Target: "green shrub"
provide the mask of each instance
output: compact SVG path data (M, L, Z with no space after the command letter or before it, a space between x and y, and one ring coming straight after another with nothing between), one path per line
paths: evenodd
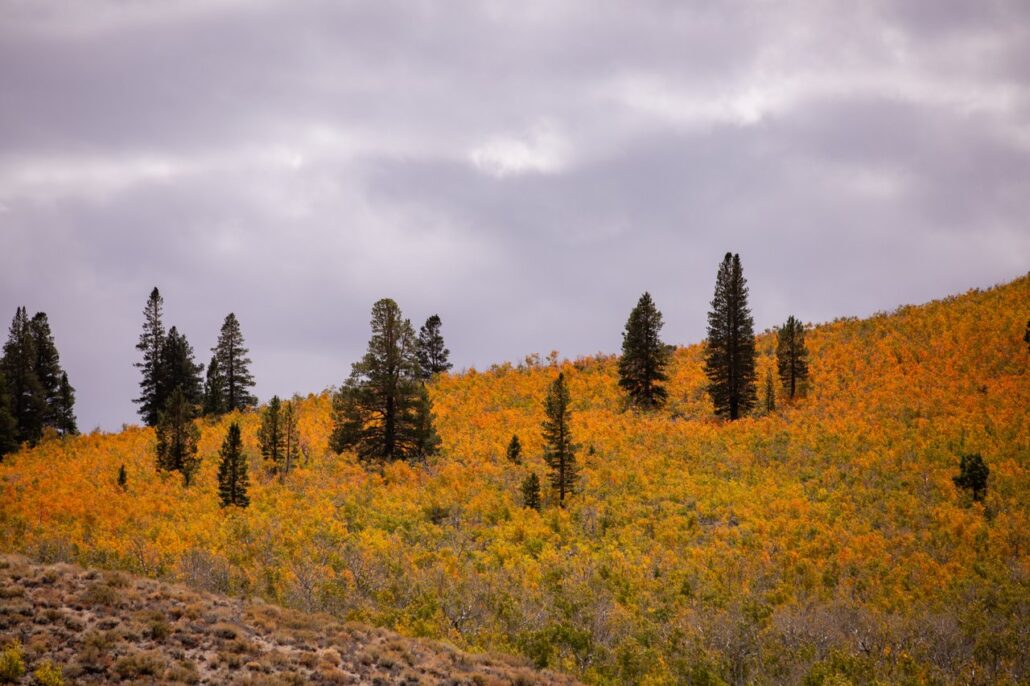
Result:
M5 683L13 683L18 681L25 673L25 666L22 648L21 644L17 641L13 641L6 646L0 654L0 682Z

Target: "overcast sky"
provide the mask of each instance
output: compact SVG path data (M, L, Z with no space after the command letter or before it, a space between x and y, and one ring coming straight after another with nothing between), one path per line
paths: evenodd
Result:
M619 350L625 318L641 293L648 289L665 315L667 341L687 344L702 339L717 266L726 250L741 254L758 330L795 315L812 322L894 308L1012 279L1030 268L1030 3L955 0L707 2L424 2L0 0L0 315L8 322L18 305L49 314L62 360L78 393L77 413L82 430L134 422L138 374L133 366L146 296L156 284L166 300L165 323L184 331L204 363L226 313L235 311L250 349L259 397L316 391L341 382L367 342L370 305L379 297L392 296L416 325L438 312L457 368L487 365L557 348L564 357Z

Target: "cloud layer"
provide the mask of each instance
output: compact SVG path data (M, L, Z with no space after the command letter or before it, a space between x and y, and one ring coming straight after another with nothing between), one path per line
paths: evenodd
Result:
M166 321L185 331L205 363L224 314L235 311L252 351L260 396L317 390L341 381L367 341L368 308L377 297L393 296L416 323L439 312L457 366L480 366L554 348L569 356L617 350L626 316L642 290L650 290L665 315L667 340L684 343L701 339L717 263L727 249L742 255L758 327L773 326L791 313L811 322L886 309L1016 277L1030 262L1030 5L1024 2L636 2L248 2L216 0L128 4L114 0L0 2L0 316L11 316L18 304L48 312L79 400L80 425L112 429L134 419L136 343L148 290L157 284L166 298Z

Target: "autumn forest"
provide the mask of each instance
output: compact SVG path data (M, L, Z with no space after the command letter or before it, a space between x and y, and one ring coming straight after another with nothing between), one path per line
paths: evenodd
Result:
M373 304L367 353L324 391L258 402L243 323L229 313L205 365L182 333L162 320L163 293L155 287L144 305L137 360L139 423L116 433L78 433L71 383L44 315L17 310L0 367L0 548L2 552L129 573L397 631L408 637L444 640L464 650L514 655L536 669L550 668L591 684L1026 684L1030 676L1030 278L871 316L810 325L790 316L772 330L754 332L741 258L728 253L717 270L705 341L679 348L663 341L661 305L645 292L627 318L621 354L563 359L557 352L478 370L453 370L445 343L447 316L432 315L417 329L389 297ZM5 619L0 639L14 639L17 625Z

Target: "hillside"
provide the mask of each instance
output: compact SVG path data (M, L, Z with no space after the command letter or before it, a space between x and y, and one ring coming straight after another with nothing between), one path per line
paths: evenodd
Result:
M252 686L320 684L438 684L478 686L484 684L574 684L571 678L537 672L514 659L470 655L441 644L399 637L388 631L338 622L328 617L281 609L264 603L225 598L115 572L84 570L67 564L33 565L22 557L0 556L0 595L4 600L0 621L0 644L10 652L14 637L27 672L34 672L46 661L61 667L61 678L68 684L140 683L153 684L238 684ZM4 680L4 668L0 665L0 681Z
M366 473L351 456L326 451L331 422L328 393L303 400L300 426L306 461L283 484L263 476L256 447L257 412L203 425L201 470L192 488L154 472L153 430L140 428L48 442L0 463L0 548L48 561L70 561L180 582L204 591L261 598L275 604L390 628L408 636L445 639L465 649L516 654L596 684L737 683L1026 683L1030 676L1030 390L1030 356L1022 337L1030 309L1030 278L862 320L844 319L808 331L812 385L809 396L770 415L726 423L712 418L698 344L676 350L667 407L654 415L624 411L613 356L560 362L539 359L443 377L430 387L443 453L425 466L394 464L381 475ZM568 376L583 480L567 509L524 510L517 488L530 469L544 477L540 433L545 390L559 368ZM251 507L229 515L218 507L215 458L229 421L240 420L251 459ZM973 504L952 483L961 454L980 452L992 470L986 502ZM514 432L523 440L526 458L520 467L506 462L503 450ZM773 335L759 336L760 379L773 361ZM115 481L122 463L129 477L124 492Z

